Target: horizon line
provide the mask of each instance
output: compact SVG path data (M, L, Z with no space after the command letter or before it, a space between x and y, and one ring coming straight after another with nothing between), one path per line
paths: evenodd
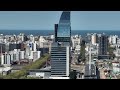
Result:
M33 29L0 29L0 31L3 30L35 30ZM37 30L52 30L55 31L53 29L34 29ZM74 30L78 31L76 30L80 31L81 29L74 29L70 31L76 31ZM97 31L99 29L95 30L88 30L91 31ZM118 30L109 30L112 31L120 31ZM85 30L87 29L82 29L84 30ZM107 30L107 29L106 28L106 30Z

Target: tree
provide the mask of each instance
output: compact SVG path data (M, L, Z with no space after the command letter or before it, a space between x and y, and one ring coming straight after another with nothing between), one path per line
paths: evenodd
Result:
M70 72L70 79L76 79L77 77L77 75L76 70L74 70Z
M109 43L108 47L108 51L110 56L110 59L114 59L115 58L115 54L113 52L115 49L115 47L111 47Z
M25 78L27 75L27 71L31 69L38 69L42 67L43 67L43 64L44 66L47 60L48 60L49 56L48 54L45 54L44 57L42 57L34 62L29 64L30 65L28 65L24 67L23 68L22 70L12 73L10 73L10 74L3 77L1 78L6 79L18 79Z

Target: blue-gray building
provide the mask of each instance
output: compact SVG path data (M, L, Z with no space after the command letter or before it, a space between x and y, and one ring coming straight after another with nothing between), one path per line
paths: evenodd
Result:
M84 79L100 79L100 74L98 69L95 64L86 64L85 69Z
M70 16L70 11L64 11L61 16L60 19L58 26L57 33L57 41L60 42L70 42L71 38L71 29Z
M69 76L69 72L70 68L69 69L70 65L70 44L68 42L56 43L56 42L52 44L51 53L51 75L54 76Z
M59 24L55 24L55 40L53 44L52 43L51 52L51 76L56 77L56 76L59 77L69 77L70 65L70 45L71 35L71 31L70 16L70 11L63 11L63 12L60 18Z
M107 54L108 50L108 36L104 34L102 34L99 38L99 44L98 55L98 59L109 59L109 55Z

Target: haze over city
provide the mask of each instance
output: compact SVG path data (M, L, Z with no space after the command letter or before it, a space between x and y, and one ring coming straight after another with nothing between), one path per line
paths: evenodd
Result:
M61 16L62 11L0 11L0 30L54 30L54 23L59 22L60 14ZM71 11L71 26L72 30L120 30L120 24L119 26L120 20L120 12L118 11Z

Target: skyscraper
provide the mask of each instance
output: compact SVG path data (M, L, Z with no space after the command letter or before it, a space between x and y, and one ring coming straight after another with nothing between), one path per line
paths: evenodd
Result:
M57 41L60 42L70 42L71 38L71 29L70 16L70 11L64 11L61 16L58 26L57 33Z
M70 60L69 62L70 58L70 48L69 43L65 42L63 43L58 44L60 43L53 43L51 54L51 74L52 76L63 77L63 76L66 77L64 76L69 77L69 64Z
M55 78L59 77L64 78L62 77L69 78L70 64L70 47L71 33L70 18L70 12L68 11L63 11L63 12L60 18L59 24L55 24L55 41L52 45L51 52L51 76L53 77L57 77Z
M102 34L99 38L99 46L98 55L98 59L108 59L109 58L107 53L108 49L108 36L107 36L104 34Z

